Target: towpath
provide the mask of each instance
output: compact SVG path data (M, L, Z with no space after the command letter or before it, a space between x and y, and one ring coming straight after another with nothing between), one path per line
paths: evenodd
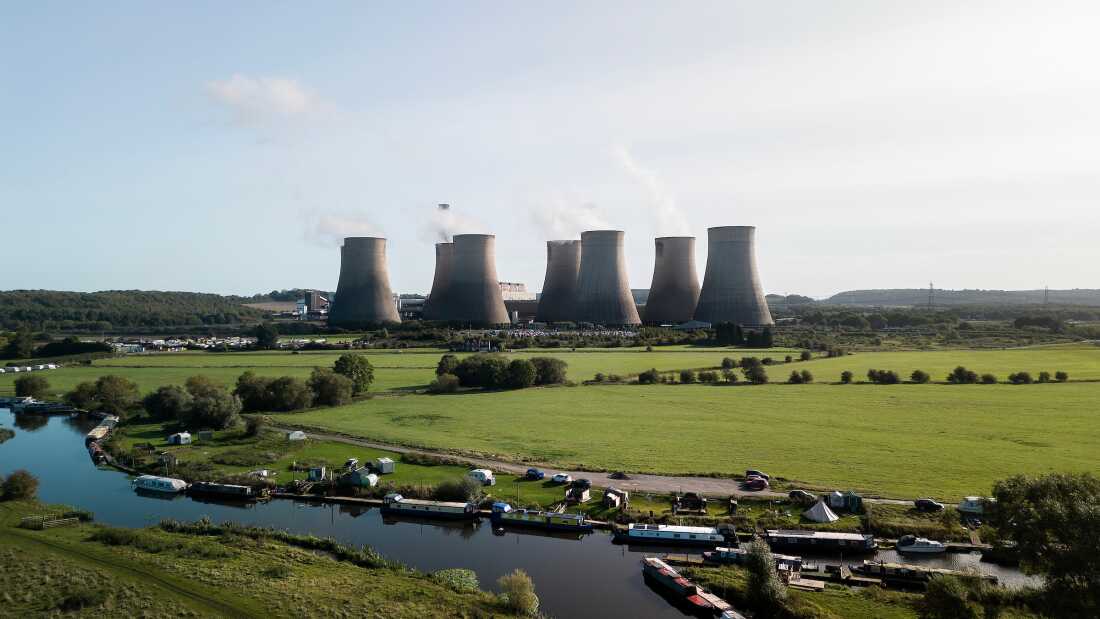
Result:
M591 480L594 486L604 488L612 486L635 493L647 493L664 494L692 491L711 496L753 497L774 499L787 497L787 493L772 490L750 491L743 489L739 480L729 478L685 476L676 476L629 473L629 479L613 479L608 472L599 472L562 469L536 462L524 464L408 447L378 442L346 435L322 433L305 428L295 428L304 430L312 438L405 454L427 455L448 458L481 468L488 468L494 471L522 475L530 467L536 467L544 471L547 477L563 472L575 478L586 478ZM911 500L868 498L867 502L878 503L912 504ZM289 428L273 428L280 431L289 431Z

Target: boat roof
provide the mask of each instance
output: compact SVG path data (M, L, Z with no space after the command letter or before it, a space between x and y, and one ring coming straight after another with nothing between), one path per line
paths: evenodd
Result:
M862 541L874 536L869 534L836 532L828 531L790 530L766 530L766 535L770 537L780 536L785 537L795 537L823 539L850 540L855 540Z
M433 501L434 500L413 499L401 497L401 498L395 500L401 504L420 505L424 505L445 506L452 507L465 508L470 504L459 502Z
M671 525L660 525L636 523L630 523L629 528L635 530L660 531L701 534L718 534L718 529L711 527L702 527Z

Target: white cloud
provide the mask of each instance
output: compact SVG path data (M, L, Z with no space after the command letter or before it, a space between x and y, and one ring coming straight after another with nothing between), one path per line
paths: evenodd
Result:
M294 79L282 77L253 77L235 73L230 79L209 81L206 85L206 92L215 101L229 108L239 122L246 123L303 115L320 108L320 100L313 92Z

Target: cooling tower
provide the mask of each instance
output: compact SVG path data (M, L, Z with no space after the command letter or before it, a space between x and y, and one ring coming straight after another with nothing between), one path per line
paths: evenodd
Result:
M581 256L577 288L577 301L574 315L576 321L615 325L632 325L641 323L628 283L623 246L624 233L620 231L606 230L583 232L581 236Z
M758 276L755 255L755 226L727 226L708 228L708 256L702 288L693 319L714 324L728 322L745 325L774 325Z
M694 250L695 246L695 237L660 237L655 240L655 265L647 303L644 312L645 322L656 324L677 324L690 321L694 314L700 293Z
M581 242L576 240L555 240L547 242L547 264L544 282L536 313L535 321L547 323L571 321L575 319L574 311L576 299L581 250Z
M347 237L341 249L341 266L336 296L329 314L329 324L349 326L400 321L388 278L386 254L386 239L370 237Z
M439 311L439 319L484 325L509 324L509 319L503 300L495 266L495 239L494 235L462 234L453 236L453 262L450 275L450 284L441 307L433 307L433 311Z
M435 244L436 258L435 271L431 290L423 306L422 315L423 320L443 320L438 309L446 306L445 300L450 281L453 263L453 243L445 242Z

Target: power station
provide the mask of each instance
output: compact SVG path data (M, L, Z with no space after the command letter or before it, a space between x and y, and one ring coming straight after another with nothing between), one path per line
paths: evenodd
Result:
M429 294L423 305L423 320L442 320L441 316L442 308L446 308L446 296L450 281L453 262L453 255L454 245L450 242L442 242L435 245L436 260L432 286Z
M581 256L581 240L552 240L547 242L547 263L544 282L536 313L536 322L552 323L574 321Z
M694 315L695 320L713 324L727 322L745 325L774 325L758 275L755 254L755 226L725 226L708 228L708 253L705 274Z
M576 307L574 313L576 321L613 325L640 325L639 315L629 286L623 246L624 232L616 230L584 231L581 236L581 255L577 287Z
M510 323L504 303L495 264L495 236L483 234L460 234L453 237L452 264L443 301L439 303L432 302L432 312L438 312L438 320L455 321L479 325L497 325Z
M400 321L388 278L386 254L386 239L373 237L347 237L341 248L341 265L336 296L329 313L329 324L351 326L366 324L395 323Z
M652 324L679 324L692 320L700 294L699 282L696 269L695 253L695 237L660 237L655 240L655 259L653 276L644 313L644 322Z

